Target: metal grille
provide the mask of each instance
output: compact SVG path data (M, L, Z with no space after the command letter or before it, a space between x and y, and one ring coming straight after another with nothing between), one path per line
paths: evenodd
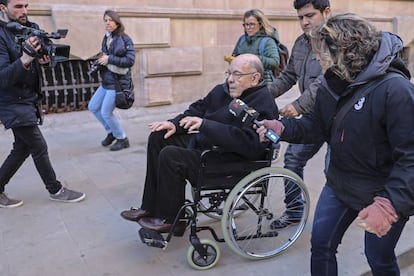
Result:
M94 74L90 77L87 73L90 67L90 61L86 60L68 60L70 61L60 62L53 68L48 68L42 67L42 90L44 97L42 102L45 113L50 113L67 112L87 109L88 102L100 83L100 74Z

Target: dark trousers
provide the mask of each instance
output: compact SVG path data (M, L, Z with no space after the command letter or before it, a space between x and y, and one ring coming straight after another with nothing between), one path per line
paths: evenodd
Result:
M195 185L201 163L201 151L187 148L190 142L191 135L173 135L167 139L163 138L165 131L151 132L148 140L147 151L147 167L145 183L141 208L149 212L155 217L166 219L168 223L172 223L182 205L185 203L185 190L186 180Z
M5 186L21 166L28 156L31 155L34 162L35 166L49 193L55 193L59 191L61 187L60 183L57 179L49 158L47 144L38 126L34 125L35 126L30 126L11 128L14 135L14 141L12 150L0 168L0 193L4 192L4 188Z
M358 211L350 208L337 198L331 187L325 185L320 195L315 211L313 223L311 242L311 274L317 276L325 276L338 275L338 270L336 256L338 247L347 229L351 225L358 215ZM398 276L400 273L394 250L406 223L409 219L403 217L393 224L389 232L384 236L380 238L370 232L365 232L365 254L369 265L374 276Z

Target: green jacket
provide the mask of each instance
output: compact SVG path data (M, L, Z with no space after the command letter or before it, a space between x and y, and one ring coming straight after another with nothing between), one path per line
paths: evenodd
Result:
M242 54L249 53L257 55L261 60L264 66L265 71L264 80L267 82L271 82L273 78L273 70L279 66L280 59L279 57L278 42L279 44L278 33L275 28L273 38L266 41L263 55L262 57L259 53L260 42L262 38L268 36L263 29L254 35L250 37L245 33L239 39L233 51L232 55L235 56Z

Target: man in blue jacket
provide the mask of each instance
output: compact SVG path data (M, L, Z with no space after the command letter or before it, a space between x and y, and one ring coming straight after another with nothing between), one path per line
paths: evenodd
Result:
M29 21L27 17L27 10L28 4L26 0L0 0L0 80L0 120L6 129L11 129L14 136L14 141L12 150L0 168L0 207L10 208L21 206L24 201L8 197L4 192L5 186L21 166L28 156L32 156L36 168L50 195L51 200L63 202L79 202L85 197L84 193L74 191L63 187L57 179L48 156L47 144L38 126L42 121L40 104L41 98L41 78L39 66L48 64L50 60L48 56L39 56L38 52L42 49L39 39L34 36L27 39L21 45L17 44L15 38L16 34L11 32L6 26L8 22L16 22L27 27L39 29L38 25Z
M216 145L225 152L217 161L252 160L262 159L269 144L260 142L252 126L246 125L229 112L229 104L234 98L238 98L254 109L260 114L259 118L277 118L277 107L263 80L264 69L260 59L254 54L243 54L236 57L231 63L227 72L227 82L216 86L203 98L191 104L185 112L168 121L154 122L149 125L152 132L149 137L147 155L147 171L141 208L124 211L120 214L125 219L138 222L141 226L161 233L169 231L176 216L185 199L185 185L187 179L194 186L197 182L198 172L201 166L201 152ZM175 228L174 231L181 234L184 229Z

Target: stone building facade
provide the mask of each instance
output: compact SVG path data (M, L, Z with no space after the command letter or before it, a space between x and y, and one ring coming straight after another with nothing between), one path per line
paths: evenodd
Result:
M296 37L302 33L291 0L268 1L264 0L138 0L120 0L116 1L102 0L73 0L64 5L62 0L30 0L29 16L48 32L61 28L68 28L69 32L66 39L58 43L71 44L71 58L85 60L97 53L104 33L102 16L105 9L113 9L119 12L126 27L126 31L132 38L135 44L137 57L133 72L134 81L136 86L136 106L151 106L191 101L202 97L217 83L223 81L227 64L223 59L224 55L231 53L238 38L242 33L242 16L245 11L252 8L261 9L268 16L272 23L278 30L282 41L290 49ZM405 54L410 70L414 73L414 1L392 0L331 0L332 13L353 12L369 19L380 29L398 34L405 41Z

